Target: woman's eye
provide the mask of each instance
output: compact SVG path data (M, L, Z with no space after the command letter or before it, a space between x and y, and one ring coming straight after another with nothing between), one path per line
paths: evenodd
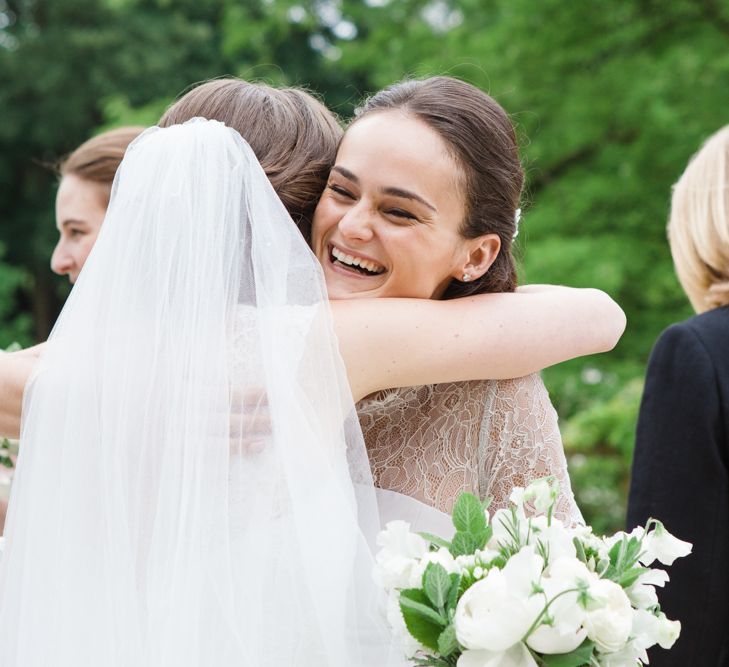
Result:
M71 231L70 229L70 234L71 238L78 238L84 235L84 231L77 229L72 229Z
M338 185L334 184L329 184L329 189L336 194L344 197L350 199L354 199L354 197L349 191L342 187Z
M395 217L410 220L416 220L415 216L404 210L400 209L391 209L386 212Z

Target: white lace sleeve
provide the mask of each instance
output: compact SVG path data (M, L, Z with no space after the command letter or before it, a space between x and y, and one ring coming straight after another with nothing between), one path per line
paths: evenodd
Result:
M572 492L556 412L550 401L546 387L538 373L521 378L498 381L488 397L479 439L479 485L481 497L493 497L491 508L496 509L508 506L508 499L512 489L517 486L523 487L533 480L550 475L555 476L559 482L560 492L556 512L557 518L571 524L584 522Z

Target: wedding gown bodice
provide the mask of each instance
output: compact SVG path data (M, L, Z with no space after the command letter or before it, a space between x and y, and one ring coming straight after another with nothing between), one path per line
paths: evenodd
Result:
M519 379L461 382L393 389L378 393L359 402L357 408L369 455L376 486L411 497L443 512L450 512L459 492L468 491L482 498L492 497L491 510L507 507L512 487L524 486L534 479L553 474L559 481L560 491L556 516L569 522L583 522L571 489L556 413L540 376L534 374Z

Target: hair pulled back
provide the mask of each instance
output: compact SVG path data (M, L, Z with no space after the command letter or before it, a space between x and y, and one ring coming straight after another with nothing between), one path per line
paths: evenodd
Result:
M442 138L462 173L462 190L465 197L465 216L460 233L469 240L487 234L497 234L501 241L501 248L492 266L481 278L470 282L452 281L442 298L448 299L481 293L514 291L517 284L516 267L512 252L512 243L516 230L516 212L519 207L524 178L514 129L506 112L493 98L470 84L448 77L433 77L424 79L399 82L373 95L355 112L356 120L373 113L396 110L409 114L425 123Z
M208 81L184 95L167 110L158 124L163 127L182 123L196 117L219 121L239 132L251 147L274 188L294 221L308 240L313 212L326 183L343 131L333 113L306 91L294 88L274 88L262 83L254 83L232 78Z
M60 162L57 166L57 170L61 177L71 174L88 181L108 186L110 194L114 177L119 166L130 143L144 131L143 127L128 126L110 130L93 137L82 144Z

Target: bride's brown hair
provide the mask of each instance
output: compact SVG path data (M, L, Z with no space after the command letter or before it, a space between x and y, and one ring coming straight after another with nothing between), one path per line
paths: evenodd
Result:
M516 266L512 253L512 243L517 227L516 219L524 178L515 131L507 113L493 98L472 85L450 77L432 77L425 79L399 82L371 96L356 112L356 120L370 114L396 110L411 115L426 124L444 140L462 173L462 190L465 200L465 218L461 227L462 236L471 239L488 234L498 234L501 244L500 250L493 264L482 277L471 282L452 281L442 298L449 299L481 293L514 291L517 284Z
M262 83L255 83L233 78L226 78L209 81L195 88L183 96L166 111L158 125L162 127L179 124L196 117L220 121L239 132L252 148L270 181L292 218L308 241L313 211L325 186L343 131L335 115L307 91L295 88L275 88Z

